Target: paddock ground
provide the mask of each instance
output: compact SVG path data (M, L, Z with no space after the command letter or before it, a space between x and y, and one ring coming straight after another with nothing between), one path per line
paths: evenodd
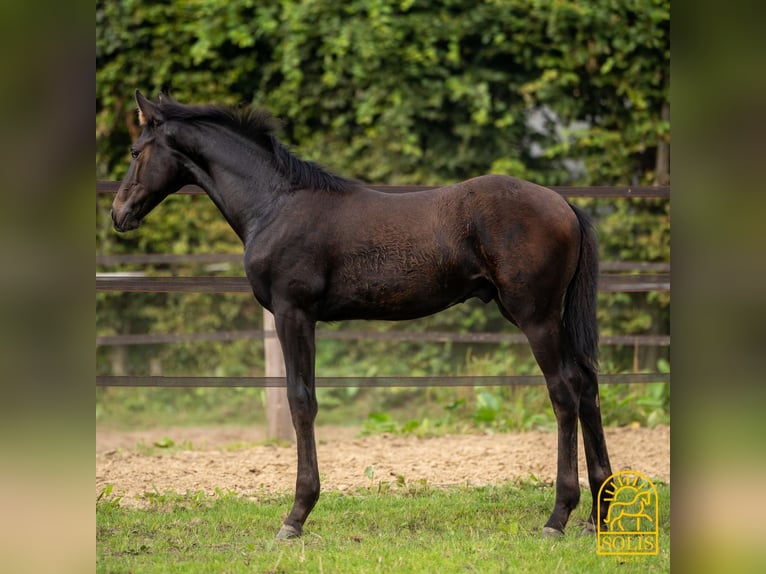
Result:
M174 428L127 432L96 427L96 495L111 483L113 495L122 496L122 504L141 507L145 503L144 492L203 492L213 494L218 489L256 498L290 492L294 486L296 457L294 447L266 443L264 429L257 427ZM427 482L430 486L445 487L460 485L479 486L535 477L541 481L553 482L555 478L556 434L547 432L451 435L429 438L395 435L359 436L359 428L317 427L317 444L323 490L352 490L383 482ZM654 480L670 482L670 429L667 425L653 428L606 428L606 434L613 470L630 469L642 472ZM586 488L585 458L580 444L580 483ZM375 470L371 480L367 471L370 466Z

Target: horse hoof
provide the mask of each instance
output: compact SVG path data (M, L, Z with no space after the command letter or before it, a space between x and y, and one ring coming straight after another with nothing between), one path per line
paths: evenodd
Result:
M559 530L552 527L545 526L542 530L543 537L548 538L560 538L564 536L564 532Z
M301 534L299 530L292 526L285 524L283 524L276 536L276 540L288 540L298 538Z
M592 535L596 534L596 527L594 523L590 521L586 521L583 528L582 533L584 535Z

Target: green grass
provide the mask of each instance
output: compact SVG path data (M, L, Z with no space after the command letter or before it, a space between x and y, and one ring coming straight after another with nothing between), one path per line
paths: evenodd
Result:
M395 484L347 493L324 493L306 525L302 538L287 542L273 540L292 499L288 496L252 501L224 492L211 497L200 493L147 495L147 509L126 509L107 489L96 503L97 572L189 572L261 572L268 573L294 572L345 573L374 572L418 573L427 572L531 572L665 572L669 572L669 486L658 484L660 507L660 552L658 556L616 558L596 555L596 537L579 533L590 504L590 495L585 491L564 538L553 540L540 537L540 528L552 506L553 486L529 480L498 487L435 489L426 484Z

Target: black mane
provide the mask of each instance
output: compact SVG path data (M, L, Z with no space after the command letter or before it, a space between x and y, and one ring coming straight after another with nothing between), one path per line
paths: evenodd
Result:
M273 164L281 174L287 178L293 189L312 189L343 192L358 187L359 182L330 172L317 163L301 159L291 152L289 148L280 142L274 134L281 126L281 122L266 110L246 106L236 107L209 105L195 106L181 104L164 96L159 105L164 120L195 121L202 121L220 125L231 129L253 141L272 155Z

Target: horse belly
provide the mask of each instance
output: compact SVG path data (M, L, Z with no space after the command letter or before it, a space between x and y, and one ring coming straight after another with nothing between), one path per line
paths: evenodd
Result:
M421 318L436 313L468 298L464 295L450 297L446 294L420 288L412 289L409 285L397 284L363 284L348 292L333 294L325 300L319 320L332 321L356 319L373 320L391 320L395 321Z
M479 297L486 302L494 298L494 288L479 274L471 271L465 266L459 266L440 259L429 260L412 255L409 259L405 257L393 263L381 258L366 258L351 265L345 265L330 283L324 299L324 320L360 319L399 320L413 319L430 315L473 297Z

